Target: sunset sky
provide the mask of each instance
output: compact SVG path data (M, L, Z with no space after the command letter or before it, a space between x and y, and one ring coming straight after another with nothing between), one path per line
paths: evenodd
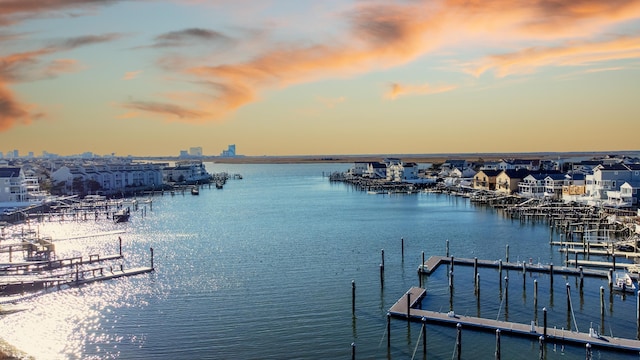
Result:
M640 0L260 0L0 0L0 152L18 149L21 155L46 152L68 155L86 152L126 156L173 155L200 145L205 155L217 155L230 144L236 144L238 153L248 155L415 154L439 153L640 150Z

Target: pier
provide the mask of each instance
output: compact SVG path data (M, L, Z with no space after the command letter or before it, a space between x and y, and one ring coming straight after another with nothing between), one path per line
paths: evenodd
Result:
M533 338L537 340L541 337L546 341L561 343L588 344L593 347L598 347L616 351L640 352L640 341L636 340L598 335L592 328L589 333L584 333L565 330L548 329L544 326L539 326L532 324L524 324L469 316L459 315L452 312L446 313L419 309L418 306L427 293L426 289L412 286L389 310L389 315L395 318L406 319L413 322L419 322L434 323L456 327L459 325L463 328L494 332L499 329L501 333Z

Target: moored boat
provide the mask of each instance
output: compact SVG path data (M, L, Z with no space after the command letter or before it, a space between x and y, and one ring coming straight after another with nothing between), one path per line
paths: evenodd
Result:
M131 209L127 208L114 213L113 218L114 222L117 223L127 222L129 220L130 214L130 210Z
M191 194L194 195L199 195L199 190L197 186L195 186L191 188Z
M616 273L615 281L613 284L613 290L624 292L633 293L636 291L636 287L629 273L625 272Z

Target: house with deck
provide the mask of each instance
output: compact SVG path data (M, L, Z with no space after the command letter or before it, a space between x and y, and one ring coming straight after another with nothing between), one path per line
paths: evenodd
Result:
M474 175L473 182L473 188L477 190L484 190L495 191L497 182L497 176L503 171L497 170L481 170Z

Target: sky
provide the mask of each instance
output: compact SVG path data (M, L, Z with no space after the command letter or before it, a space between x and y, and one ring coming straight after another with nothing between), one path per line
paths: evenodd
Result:
M173 156L192 147L201 147L205 155L218 155L230 144L236 144L238 154L253 156L302 155L626 151L640 148L640 0L229 0L0 0L0 152L19 150L20 155L49 153L69 155L91 152L98 155Z

